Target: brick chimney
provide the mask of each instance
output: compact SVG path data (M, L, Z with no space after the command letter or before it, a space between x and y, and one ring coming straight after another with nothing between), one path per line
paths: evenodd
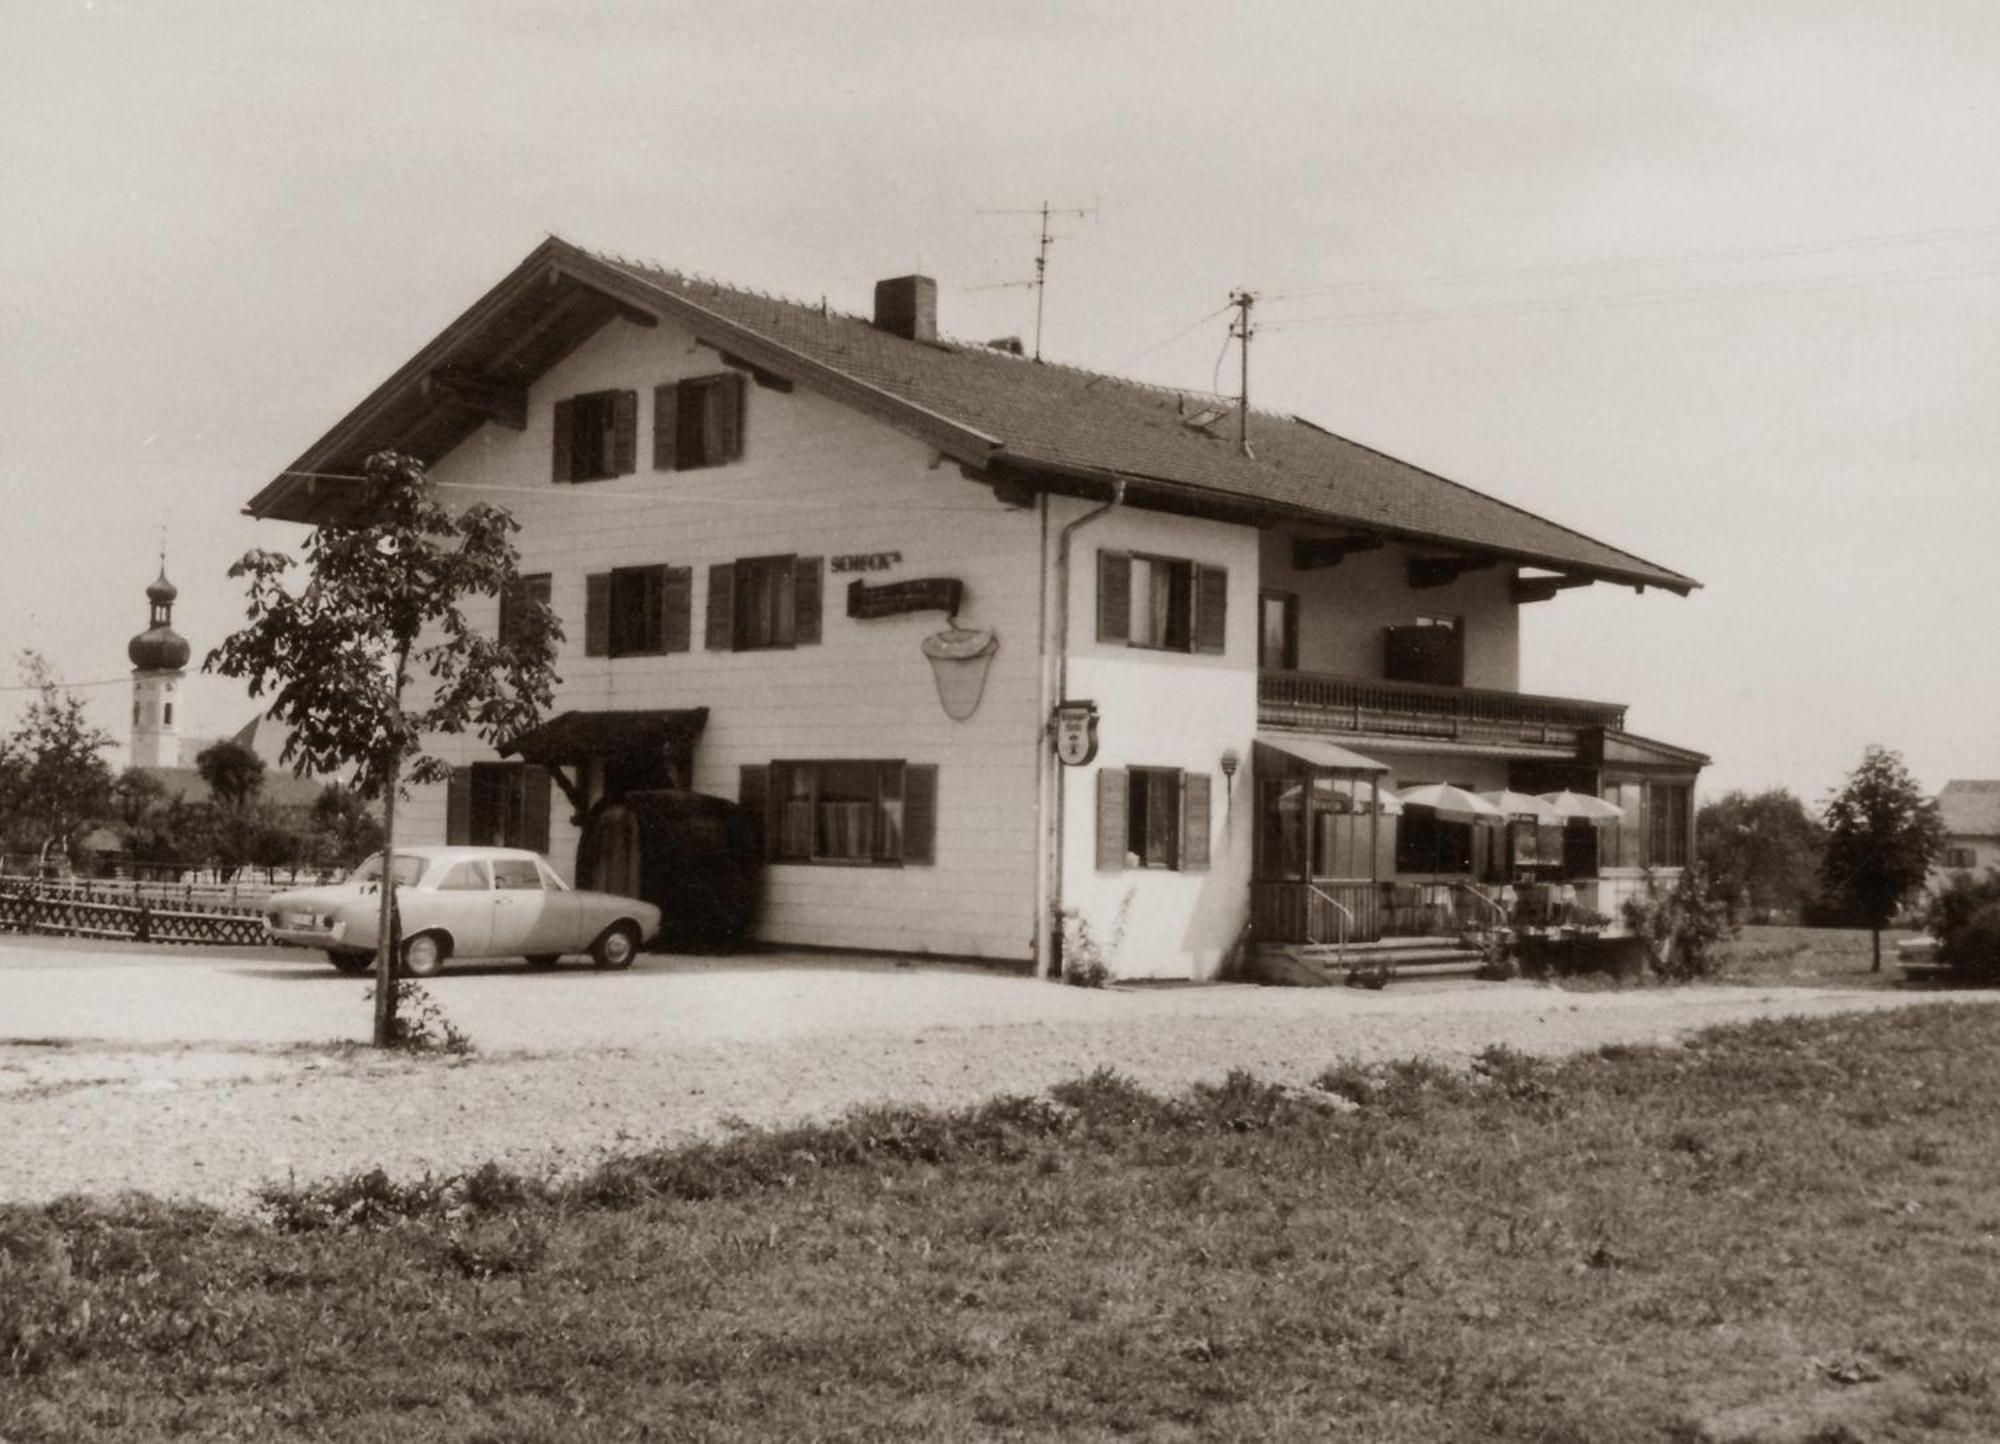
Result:
M873 324L878 329L916 341L933 342L937 339L937 287L934 279L919 274L878 281L875 287Z

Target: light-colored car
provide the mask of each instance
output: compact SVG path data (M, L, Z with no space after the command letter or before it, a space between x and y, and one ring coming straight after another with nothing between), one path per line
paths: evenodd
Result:
M402 972L415 978L436 975L448 959L525 958L531 967L553 967L562 955L588 953L599 968L628 968L641 945L658 933L660 909L639 899L570 888L536 852L500 847L417 846L395 849L396 900L401 920ZM378 934L382 854L365 859L344 883L278 893L265 904L269 934L279 942L323 950L337 969L361 975L371 966Z

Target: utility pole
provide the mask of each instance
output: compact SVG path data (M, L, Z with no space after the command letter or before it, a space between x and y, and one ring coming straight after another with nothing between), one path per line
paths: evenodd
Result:
M1032 287L1035 293L1036 307L1033 359L1039 363L1041 358L1047 261L1050 246L1057 240L1067 238L1050 232L1050 219L1055 216L1086 218L1096 213L1096 206L1055 208L1046 199L1039 207L1020 209L981 209L978 214L997 215L1027 214L1040 216L1040 227L1034 279L1030 281L997 283L992 286L978 286L969 289L992 289L1014 287Z
M1249 393L1249 344L1254 331L1251 321L1251 313L1256 297L1247 290L1238 290L1230 296L1230 305L1236 309L1238 315L1231 325L1229 334L1240 342L1239 435L1239 453L1245 457L1255 459L1248 439Z

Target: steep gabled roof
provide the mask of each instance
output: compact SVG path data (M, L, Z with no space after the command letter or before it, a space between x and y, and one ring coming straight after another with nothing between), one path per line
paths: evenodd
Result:
M1253 411L1248 429L1253 457L1240 455L1230 423L1199 427L1188 413L1213 400L1061 366L1034 362L983 346L912 340L878 329L866 319L693 278L644 263L592 254L553 237L250 502L252 515L326 521L350 505L354 488L309 473L354 473L370 451L392 446L435 461L488 416L457 382L469 377L476 388L523 388L615 316L650 324L662 316L688 326L732 361L823 392L914 434L977 474L1057 489L1117 478L1132 484L1134 502L1266 520L1284 518L1495 557L1585 577L1688 592L1695 580L1294 417Z
M1948 782L1937 799L1946 834L1953 837L2000 837L2000 780L1953 780Z

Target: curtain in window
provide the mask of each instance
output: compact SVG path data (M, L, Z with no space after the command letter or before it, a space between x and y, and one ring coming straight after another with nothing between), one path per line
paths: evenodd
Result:
M778 840L777 857L802 860L813 857L813 776L809 767L784 767L775 769L774 787L778 794Z
M866 861L875 858L875 826L877 810L877 767L871 763L831 763L819 767L818 830L816 855L829 860Z

